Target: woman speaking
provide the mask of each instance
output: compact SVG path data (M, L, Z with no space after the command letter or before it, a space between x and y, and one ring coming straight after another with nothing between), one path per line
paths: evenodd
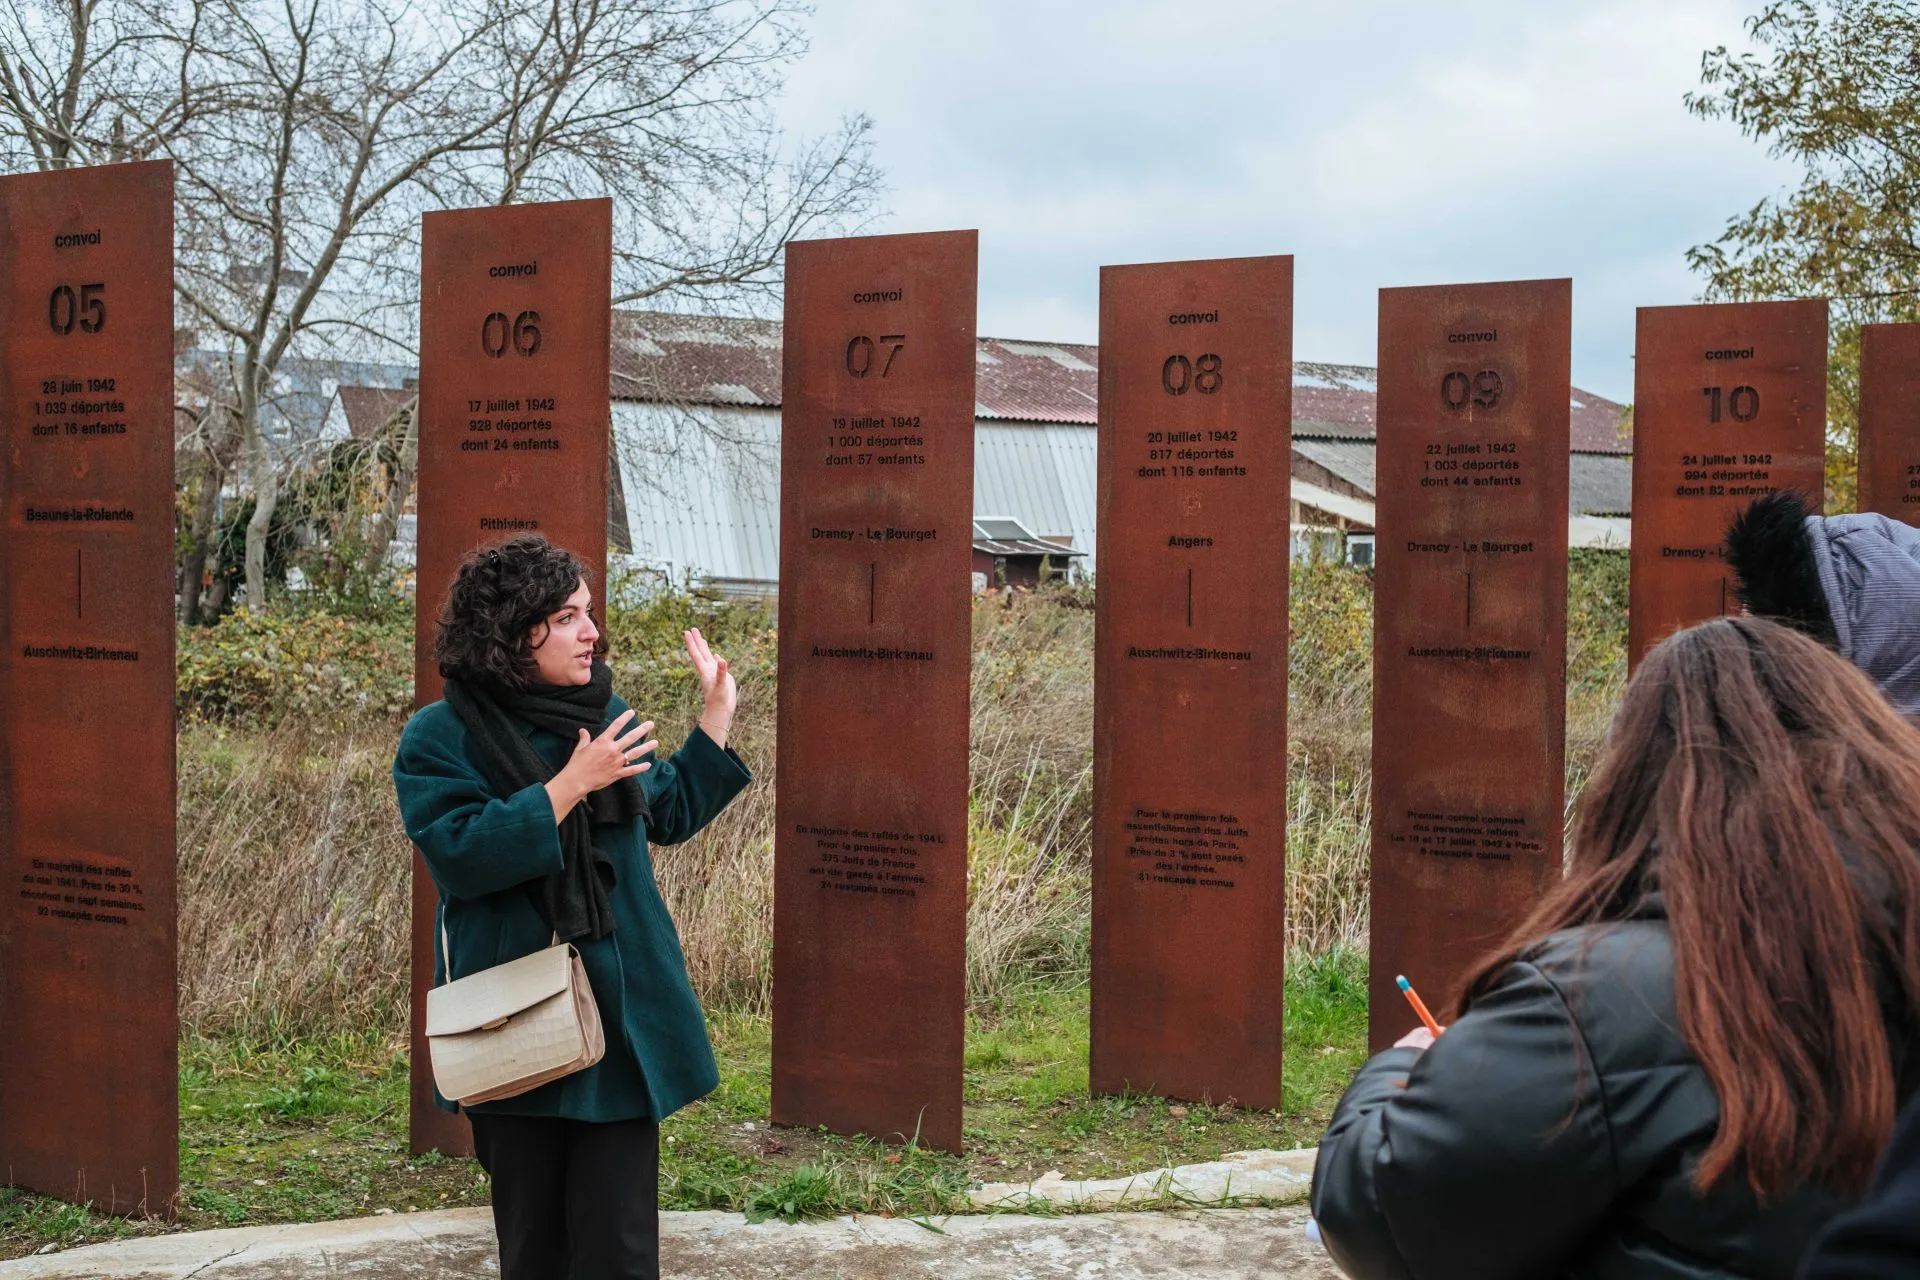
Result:
M596 1060L522 1091L493 1090L494 1101L467 1103L477 1154L489 1177L504 1280L658 1276L658 1124L718 1083L704 1016L690 985L678 937L652 875L648 843L676 844L701 831L752 779L726 743L737 692L726 661L713 655L696 629L684 637L705 701L698 725L671 760L653 764L651 729L614 693L584 567L573 554L528 535L466 556L441 612L435 650L446 698L417 712L404 731L393 769L402 818L438 889L435 987L467 978L486 984L489 972L568 943L590 991L582 1020L597 1018L605 1049ZM494 1032L511 1019L500 1018L477 1030ZM463 1109L437 1091L442 1107Z

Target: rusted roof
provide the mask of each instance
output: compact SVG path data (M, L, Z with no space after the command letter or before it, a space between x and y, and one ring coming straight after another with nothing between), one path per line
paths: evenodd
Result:
M781 321L620 310L613 314L612 392L615 398L670 403L778 408L781 395ZM1088 344L1031 342L981 337L977 354L977 418L1092 425L1096 420L1098 347ZM1299 438L1372 440L1375 436L1376 372L1369 367L1298 361L1294 365L1294 435ZM1573 449L1579 452L1630 453L1630 439L1619 432L1624 407L1603 397L1575 389L1571 397Z
M343 384L337 389L349 434L356 439L370 439L392 419L393 415L416 398L418 393L413 389L397 389Z

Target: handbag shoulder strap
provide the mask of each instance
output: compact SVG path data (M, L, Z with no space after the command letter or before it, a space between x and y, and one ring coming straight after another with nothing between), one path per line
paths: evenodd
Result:
M453 981L450 943L446 924L445 903L441 902L436 908L438 916L442 958L445 971L445 980L442 985ZM549 946L559 945L560 941L556 930L551 935Z

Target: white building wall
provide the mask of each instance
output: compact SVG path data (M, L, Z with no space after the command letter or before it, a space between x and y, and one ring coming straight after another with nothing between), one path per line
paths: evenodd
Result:
M680 582L718 580L718 585L773 584L778 576L780 411L756 407L683 407L616 400L612 407L616 460L621 468L635 563L664 571ZM1076 549L1090 553L1082 565L1090 573L1095 549L1095 427L1067 424L1027 424L982 419L975 426L974 515L1014 517L1040 536L1067 535Z

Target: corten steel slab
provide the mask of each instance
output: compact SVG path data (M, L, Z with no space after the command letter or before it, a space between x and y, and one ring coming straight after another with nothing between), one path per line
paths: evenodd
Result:
M1096 646L1090 1081L1096 1093L1138 1092L1267 1108L1281 1104L1283 1007L1292 297L1292 258L1280 256L1102 267L1100 304L1099 523L1102 539Z
M423 218L416 654L416 703L424 706L442 696L433 650L436 619L461 558L470 548L535 531L580 557L590 568L598 613L605 580L610 422L611 202L601 199L427 213ZM436 1108L424 1035L425 993L431 985L437 894L417 853L414 868L411 1149L472 1154L467 1120Z
M1910 524L1920 524L1920 324L1878 324L1861 326L1858 457L1858 505L1861 512L1876 512Z
M797 242L787 248L781 475L781 540L772 1116L777 1123L806 1125L959 1151L961 1144L969 715L970 603L977 232L968 231Z
M1636 341L1629 646L1630 664L1675 630L1740 609L1722 549L1729 519L1756 497L1783 489L1799 490L1817 512L1823 501L1828 308L1826 299L1639 308Z
M5 395L0 620L6 647L0 665L0 867L7 887L0 911L0 1180L123 1213L172 1214L177 1192L177 1091L173 553L172 164L151 162L0 178L0 379Z
M1453 1002L1467 966L1509 933L1561 873L1570 400L1570 280L1559 279L1380 291L1374 663L1370 975L1370 1045L1382 1049L1418 1023L1394 982L1403 973L1436 1010Z

